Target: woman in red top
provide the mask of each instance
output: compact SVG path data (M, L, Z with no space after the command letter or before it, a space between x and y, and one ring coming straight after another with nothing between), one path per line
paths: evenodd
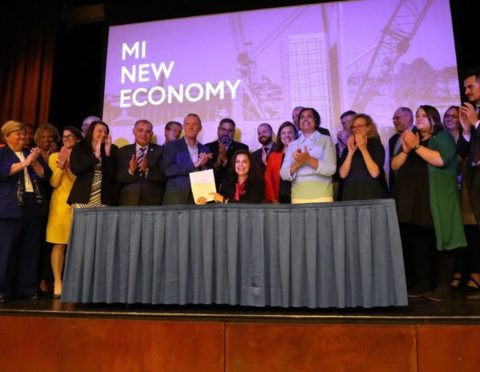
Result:
M250 152L245 149L240 149L235 152L232 157L231 164L228 175L221 187L220 193L212 193L215 203L226 203L231 202L236 203L257 204L262 203L264 192L264 183ZM205 197L201 197L197 199L196 204L203 205L207 202Z
M280 170L289 144L293 141L298 138L298 131L292 122L286 121L279 128L277 135L277 141L274 149L269 156L265 174L265 202L270 203L291 203L291 197L290 192L291 190L291 181L284 181L280 179Z

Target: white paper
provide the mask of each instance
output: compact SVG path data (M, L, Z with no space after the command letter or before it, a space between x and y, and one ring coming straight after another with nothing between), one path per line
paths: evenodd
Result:
M213 169L203 171L193 172L189 174L190 178L191 188L193 195L193 197L196 204L199 197L205 197L207 201L214 201L214 195L216 192L216 188L214 174Z

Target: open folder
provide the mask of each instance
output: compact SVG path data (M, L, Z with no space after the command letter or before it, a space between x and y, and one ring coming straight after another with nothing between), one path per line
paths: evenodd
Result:
M214 201L214 195L216 192L216 188L214 174L213 169L203 170L205 171L192 172L189 174L190 178L191 188L193 195L195 203L196 203L199 197L205 197L207 201Z

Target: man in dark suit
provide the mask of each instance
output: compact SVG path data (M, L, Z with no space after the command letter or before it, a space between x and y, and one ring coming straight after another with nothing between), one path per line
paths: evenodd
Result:
M465 94L469 101L463 104L460 108L460 119L462 127L462 134L459 138L457 145L457 152L463 158L468 157L469 173L467 181L471 207L480 228L480 127L480 68L467 72L464 82ZM465 298L471 300L480 300L480 289L478 283L480 283L480 273L471 273L469 282L466 284L470 290Z
M266 123L261 123L257 128L258 141L262 147L252 153L252 158L260 172L261 175L263 176L265 172L268 158L274 146L273 137L273 130L270 124Z
M248 151L248 146L242 143L233 140L236 126L234 121L229 118L224 118L219 123L217 131L218 140L205 144L211 150L213 157L212 158L216 184L218 191L227 174L228 169L230 166L230 162L233 155L237 150L243 149Z
M177 205L194 204L194 200L192 195L189 175L191 172L208 169L212 168L211 160L212 156L210 149L197 141L197 137L202 128L200 117L197 114L191 113L185 117L183 125L184 131L184 137L178 140L166 144L164 152L164 168L167 179L164 197L163 201L163 205Z
M139 120L134 125L133 132L136 143L122 147L118 152L117 163L117 182L120 186L119 203L120 206L156 205L161 205L164 191L165 176L163 170L163 146L150 143L153 135L153 128L152 123L147 120Z
M413 113L411 109L407 107L399 107L394 113L392 120L395 127L396 132L389 140L389 189L391 194L392 192L395 179L395 172L391 168L391 162L392 158L396 155L402 150L401 141L401 136L404 131L408 129L411 130L413 127L414 122L414 118Z

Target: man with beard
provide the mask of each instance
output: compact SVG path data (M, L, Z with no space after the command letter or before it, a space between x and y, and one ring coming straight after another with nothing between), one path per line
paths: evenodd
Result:
M265 172L267 163L268 157L273 148L274 144L273 139L273 130L270 124L266 123L261 123L257 129L258 141L262 146L261 148L252 153L253 159L259 170L261 175L263 176Z
M227 174L227 171L230 165L231 158L236 151L241 149L249 151L248 146L242 143L233 140L236 126L234 121L229 118L223 118L219 123L217 131L218 140L205 144L211 151L213 155L213 166L217 190L219 190L222 183Z
M465 94L469 101L464 103L460 108L460 120L462 127L462 135L460 135L457 145L457 152L463 158L467 158L468 169L470 174L467 177L467 185L470 196L470 204L477 223L480 228L480 127L480 68L467 72L464 82ZM469 300L480 300L480 273L478 259L478 246L476 253L477 260L473 259L470 277L466 287L468 291L465 298Z

